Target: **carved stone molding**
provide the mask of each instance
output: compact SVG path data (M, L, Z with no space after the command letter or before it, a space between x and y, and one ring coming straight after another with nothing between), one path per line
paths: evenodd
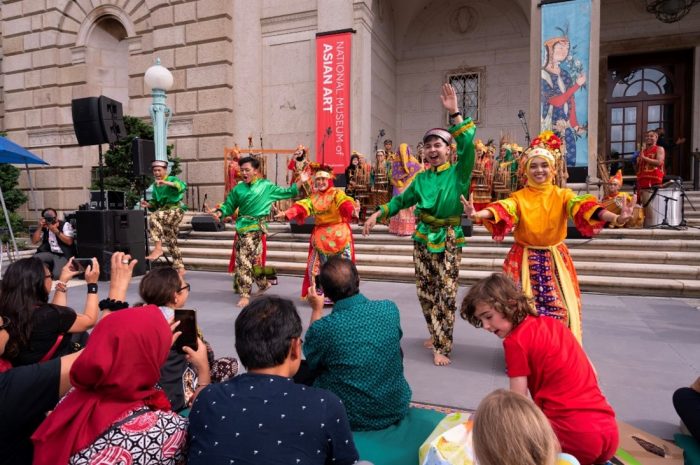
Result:
M50 147L54 146L58 147L72 145L77 145L78 142L72 127L68 128L60 128L46 129L30 130L28 133L28 146L32 148L46 147Z
M450 16L449 25L451 30L455 33L461 35L466 35L474 31L478 23L478 12L473 8L469 6L461 6L456 9L453 12Z

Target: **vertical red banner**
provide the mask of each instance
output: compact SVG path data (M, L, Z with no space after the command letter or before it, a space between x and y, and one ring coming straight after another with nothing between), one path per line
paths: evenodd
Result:
M348 162L350 154L350 85L351 49L351 31L317 36L316 49L316 142L317 152L316 161L332 166L335 173L343 172Z

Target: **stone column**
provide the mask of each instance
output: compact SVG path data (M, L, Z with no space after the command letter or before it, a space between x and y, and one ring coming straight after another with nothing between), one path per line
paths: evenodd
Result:
M317 32L321 33L335 30L348 29L353 27L353 2L346 0L318 0L317 5L317 20L318 28Z
M591 4L589 62L589 70L586 83L588 90L588 174L591 181L597 180L598 176L597 167L597 158L599 149L598 140L599 118L599 85L600 81L599 76L600 54L600 0L592 0Z
M372 14L365 2L356 3L354 27L357 32L353 37L352 63L351 78L352 83L351 106L351 138L352 148L366 155L367 161L372 162L373 158L372 125L372 70L372 30L371 26Z
M693 92L693 109L691 117L692 121L691 136L689 140L688 151L700 151L700 46L696 46L694 49Z
M540 0L531 0L530 27L530 96L529 113L527 116L528 127L531 138L535 138L540 131L540 87L540 75L542 66L541 59L541 11L538 5Z
M234 140L242 147L247 147L247 137L252 135L257 144L259 135L263 128L262 105L263 96L262 91L263 74L262 57L261 1L239 0L233 0L233 64L232 71L234 84L233 89L233 132Z

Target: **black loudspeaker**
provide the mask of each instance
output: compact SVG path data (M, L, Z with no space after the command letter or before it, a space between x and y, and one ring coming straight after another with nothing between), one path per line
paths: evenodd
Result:
M144 212L139 210L78 210L76 214L76 234L78 243L93 244L123 244L139 242L144 244L145 238L145 229Z
M133 164L133 172L134 176L152 176L152 164L155 159L155 151L154 142L151 140L136 138L132 141L131 151Z
M104 191L104 197L103 204L105 209L114 210L123 210L125 207L125 193L120 191ZM100 191L90 191L90 199L89 206L91 210L100 209Z
M312 232L315 225L314 217L306 217L304 224L298 224L296 221L290 222L291 233L298 234L309 234Z
M117 101L103 96L98 97L90 97L72 100L72 113L74 129L79 146L97 145L107 143L113 143L126 136L126 132L123 121L122 104Z
M224 222L215 220L212 216L206 215L200 215L198 216L193 216L191 222L193 232L194 231L219 232L225 229Z
M134 269L133 276L139 276L145 274L147 270L145 256L145 245L143 241L139 243L101 245L103 244L78 243L78 258L89 258L96 257L100 267L100 281L109 281L111 277L111 257L114 252L123 252L129 254L133 259L137 259L138 263Z

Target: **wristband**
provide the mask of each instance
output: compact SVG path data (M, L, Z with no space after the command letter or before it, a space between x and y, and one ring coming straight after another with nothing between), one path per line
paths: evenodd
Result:
M98 286L97 283L88 283L87 286L87 293L90 294L97 294L98 290Z
M459 111L456 112L452 114L449 114L449 117L452 118L457 118L455 117L459 116L463 114Z
M58 281L56 284L55 290L59 292L64 292L64 294L67 290L67 284L64 282Z

